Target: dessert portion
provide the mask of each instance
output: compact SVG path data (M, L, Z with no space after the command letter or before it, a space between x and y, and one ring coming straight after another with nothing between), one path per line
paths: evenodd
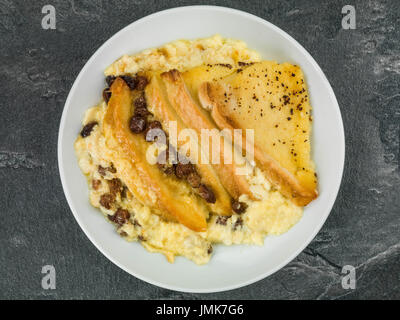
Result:
M194 129L198 136L201 136L203 129L207 129L218 140L221 146L226 146L225 139L223 136L214 130L216 127L206 110L200 108L190 94L179 71L175 69L160 74L164 82L169 100L180 118ZM252 198L254 197L250 191L250 186L244 175L237 174L238 164L234 162L228 163L224 159L224 148L220 148L218 156L220 161L216 161L213 165L217 172L218 177L223 185L232 197L236 199L243 194L247 195ZM218 151L214 150L206 150L207 154L211 154ZM246 162L243 166L249 165Z
M257 53L248 49L243 42L215 36L207 39L174 41L159 48L146 50L136 55L122 57L106 69L106 85L101 103L86 112L81 132L75 143L79 164L88 181L91 204L99 209L116 228L118 233L127 241L139 241L148 251L163 253L171 263L176 256L183 256L199 264L207 263L211 259L214 244L262 244L266 235L278 235L284 233L302 217L302 207L317 196L316 177L310 155L311 108L300 67L261 60ZM242 129L242 133L237 140L236 129ZM212 142L218 142L219 149L214 149ZM254 135L248 135L246 129L254 130ZM206 131L208 135L204 140L202 134Z
M180 223L195 231L206 231L208 211L205 203L193 193L189 185L179 180L178 175L172 175L146 160L148 144L152 140L149 134L145 136L141 134L153 126L153 128L160 127L159 122L150 122L142 115L138 115L139 107L132 108L135 94L139 100L141 92L132 91L128 85L123 79L118 77L113 82L111 86L111 96L105 116L103 126L106 143L117 157L113 163L117 171L121 172L127 187L140 202L151 208L154 213L158 214L166 220ZM179 170L180 166L184 166L186 170L194 170L186 168L192 164L179 165L175 170ZM124 163L119 163L121 158Z
M215 201L208 201L209 209L211 212L222 215L229 215L231 210L231 198L219 179L217 173L209 163L201 163L201 151L190 154L185 153L192 163L196 163L196 172L191 172L187 174L187 180L193 188L200 188L203 190L202 194L211 197L215 196ZM153 75L150 82L145 91L149 107L154 117L160 119L162 127L167 128L170 123L176 123L176 130L175 137L185 130L190 128L190 124L185 123L177 114L175 110L172 106L169 100L162 80L159 75ZM176 139L170 139L173 149L181 151L186 142ZM179 163L178 170L178 176L184 176L180 168L188 168ZM204 193L206 188L213 192ZM168 136L174 135L171 131ZM200 148L199 142L195 144ZM201 184L203 181L203 187Z
M205 82L200 85L199 98L204 108L210 110L212 118L220 129L226 129L233 130L238 128L254 130L253 152L256 163L265 173L270 181L282 193L300 206L304 206L317 197L317 179L313 164L310 157L310 135L312 118L308 94L301 69L288 63L280 64L269 61L264 61L244 66L231 75L225 77L215 82ZM243 147L247 144L243 142Z

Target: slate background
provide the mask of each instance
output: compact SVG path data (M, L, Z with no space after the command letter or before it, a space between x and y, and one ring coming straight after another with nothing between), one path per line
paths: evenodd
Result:
M399 29L400 1L316 1L273 0L269 1L211 1L207 3L241 9L266 19L289 33L309 51L322 68L332 85L340 105L346 132L346 163L341 190L329 219L313 242L291 263L270 277L244 288L217 294L185 294L155 287L130 276L106 259L89 241L76 223L65 199L58 174L56 146L59 123L65 100L76 76L85 63L102 43L126 25L153 12L176 6L206 3L199 1L100 1L22 1L0 0L0 124L0 211L1 215L0 232L0 299L102 299L106 298L151 299L215 299L347 299L400 298L400 217L399 133L400 115L400 33ZM355 4L357 15L357 30L341 30L341 9L344 4ZM357 290L342 290L341 285L341 267L347 263L357 267ZM41 30L41 7L46 4L54 5L57 12L57 30ZM57 272L57 290L41 289L41 267L47 264L55 265Z

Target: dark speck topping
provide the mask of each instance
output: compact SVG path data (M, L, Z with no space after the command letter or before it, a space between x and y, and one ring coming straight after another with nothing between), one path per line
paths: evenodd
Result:
M284 101L284 105L286 105L290 103L290 97L286 95L285 95L282 97Z
M220 63L216 65L222 66L227 68L232 69L232 65L230 64L226 64Z
M245 62L239 61L238 64L240 66L248 66L254 64L253 62Z

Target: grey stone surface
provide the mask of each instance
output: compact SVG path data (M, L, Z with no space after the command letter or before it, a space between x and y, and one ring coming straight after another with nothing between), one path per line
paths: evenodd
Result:
M207 3L237 8L255 14L273 23L293 36L312 54L331 82L341 108L346 134L346 163L341 189L329 219L312 243L292 262L275 274L250 286L228 292L212 294L186 294L158 288L132 277L107 260L89 241L74 220L64 196L58 173L56 146L59 122L65 100L77 74L97 48L117 31L139 18L163 9L182 5L199 4L199 1L158 1L154 0L94 1L24 1L0 0L0 86L1 90L0 163L0 211L1 215L0 232L0 299L95 299L106 298L151 299L215 299L349 299L400 298L400 180L399 151L400 101L400 1L388 1L293 1L286 0L256 1L211 1ZM57 30L41 29L41 7L50 2L57 9ZM355 4L357 15L357 30L341 29L341 9L344 4ZM41 267L51 263L57 268L57 290L41 289ZM341 286L341 268L347 264L356 266L357 289L344 291Z

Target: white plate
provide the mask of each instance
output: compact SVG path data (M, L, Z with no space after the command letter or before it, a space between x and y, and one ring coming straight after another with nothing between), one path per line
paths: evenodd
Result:
M343 125L337 101L330 85L320 68L307 51L285 32L268 22L250 14L228 8L208 6L193 6L171 9L156 13L139 20L126 27L102 45L86 64L78 76L70 92L65 105L59 130L58 151L59 170L65 194L70 207L78 223L88 237L102 253L119 267L138 278L158 286L174 290L189 292L214 292L232 289L247 285L271 275L296 257L311 241L323 225L334 203L340 185L344 163L344 153L345 149ZM304 215L300 222L284 235L277 237L267 237L264 246L217 246L209 265L199 266L186 259L178 257L173 265L168 263L163 255L150 253L137 243L129 243L120 238L115 231L113 226L106 221L99 211L89 204L87 183L79 168L73 147L74 141L81 128L81 122L86 109L98 103L102 90L105 85L103 71L107 66L124 54L132 54L150 47L155 47L177 39L189 39L212 36L217 33L227 37L244 40L249 47L260 52L263 58L300 65L305 75L310 93L314 119L313 126L313 155L319 176L319 186L320 196L305 209Z

